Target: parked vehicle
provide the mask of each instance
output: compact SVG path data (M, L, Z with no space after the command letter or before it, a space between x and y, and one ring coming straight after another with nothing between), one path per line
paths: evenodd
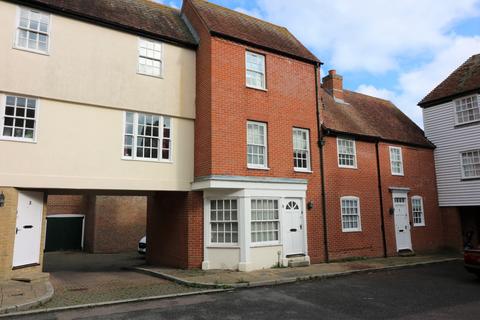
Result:
M468 272L473 273L480 277L480 248L476 248L478 249L465 249L464 254L464 263L465 267Z
M139 241L138 246L138 252L141 254L146 254L147 243L146 242L146 236L145 236Z

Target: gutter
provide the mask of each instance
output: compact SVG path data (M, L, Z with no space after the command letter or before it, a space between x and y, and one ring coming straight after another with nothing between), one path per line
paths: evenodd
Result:
M323 229L324 251L325 261L329 264L328 238L328 233L327 220L326 213L327 215L326 204L326 199L324 166L324 160L323 147L325 142L323 138L322 128L321 124L320 115L319 94L318 77L318 73L319 67L322 63L316 63L315 66L315 82L316 104L317 127L318 139L318 143L320 158L321 189L322 213Z
M376 154L377 174L378 183L379 197L380 210L381 226L382 239L383 249L383 255L386 259L387 255L387 248L386 239L385 228L384 209L383 198L382 183L380 166L379 147L379 141L378 139L375 143Z

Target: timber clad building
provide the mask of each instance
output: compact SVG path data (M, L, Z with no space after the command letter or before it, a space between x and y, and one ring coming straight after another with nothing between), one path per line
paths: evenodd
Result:
M393 256L404 251L432 251L459 242L444 227L444 220L438 206L433 155L435 147L417 126L389 102L342 89L342 77L331 71L321 82L320 61L285 28L200 0L185 0L181 11L149 1L106 0L64 1L37 0L33 1L0 1L0 151L0 279L8 279L26 273L42 271L48 205L49 219L87 215L78 224L81 236L80 247L93 252L116 252L129 249L114 242L121 236L134 242L147 228L147 263L185 268L253 270L280 265L299 265L353 257ZM47 248L62 248L61 237L49 239Z

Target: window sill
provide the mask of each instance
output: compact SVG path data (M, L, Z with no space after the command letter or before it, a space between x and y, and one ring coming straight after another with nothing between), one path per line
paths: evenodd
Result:
M246 85L246 88L260 91L264 92L268 92L269 91L265 88L250 86Z
M281 245L280 241L273 241L275 242L270 242L256 243L252 243L250 244L250 248L257 248L268 247L279 246Z
M312 174L313 172L312 170L306 169L294 168L294 172L301 173L305 173Z
M426 227L426 225L424 224L414 224L413 227Z
M268 171L271 169L267 167L259 167L247 166L247 169L252 170L259 170Z
M392 177L393 176L403 177L404 176L403 172L402 174L395 173L392 173Z
M210 249L238 249L241 247L237 244L234 244L230 245L226 244L210 244L205 248Z
M30 49L21 47L15 45L14 44L13 49L26 52L32 53L45 56L50 56L49 51L45 52L37 50Z
M36 144L37 142L37 140L35 139L27 139L11 137L6 137L0 136L0 141L5 141L16 142L27 143Z
M480 180L480 177L474 177L470 178L463 178L459 181L473 181Z
M474 120L476 121L472 121L459 124L461 123L455 123L454 127L455 129L458 128L467 127L471 126L480 125L480 120Z
M123 157L122 156L121 160L130 161L140 162L157 163L161 163L172 164L175 163L171 160L165 160L147 159L139 159Z
M339 168L344 169L358 169L358 167L356 166L350 166L342 165L338 165Z
M144 73L142 73L138 71L137 70L137 75L149 77L157 79L164 79L163 74L159 76L152 75Z
M345 233L360 233L363 231L360 229L354 229L348 230L348 229L346 230L342 229L342 232Z

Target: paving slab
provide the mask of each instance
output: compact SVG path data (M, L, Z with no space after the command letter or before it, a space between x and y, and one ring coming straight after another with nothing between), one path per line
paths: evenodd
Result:
M265 269L249 272L241 272L229 270L186 270L148 266L134 267L136 271L170 280L186 285L194 287L220 288L233 287L247 287L262 286L295 282L295 281L338 276L361 272L369 272L388 269L392 269L409 267L421 265L451 261L461 259L458 253L438 253L436 254L420 255L409 257L397 257L366 259L331 263L315 264L306 267L288 268L277 268Z
M45 303L51 299L54 293L54 289L48 279L46 278L41 280L32 282L17 281L12 280L0 282L0 314L26 310Z

